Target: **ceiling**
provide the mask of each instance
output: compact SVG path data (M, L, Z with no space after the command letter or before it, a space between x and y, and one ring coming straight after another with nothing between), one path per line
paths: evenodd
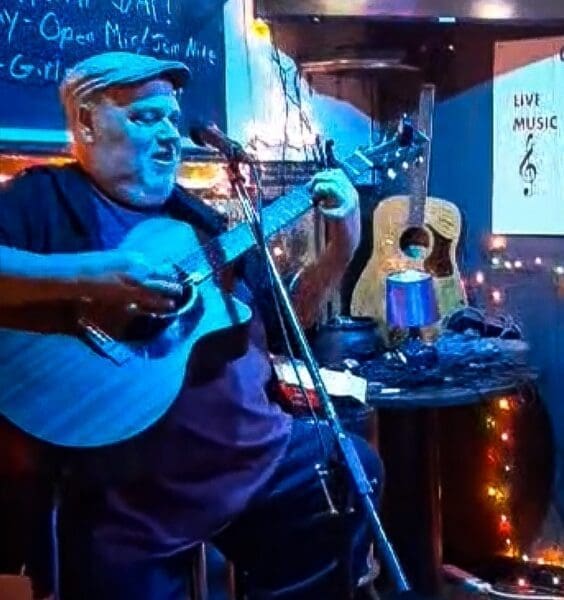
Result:
M564 21L564 2L559 0L345 0L255 0L256 15L268 19L316 17L356 17L378 19L414 19L433 20L446 19L477 22L496 22L517 23L549 21Z

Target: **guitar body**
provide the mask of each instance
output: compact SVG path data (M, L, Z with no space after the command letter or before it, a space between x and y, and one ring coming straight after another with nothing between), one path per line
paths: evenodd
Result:
M203 245L190 226L175 220L161 218L147 220L132 230L120 247L137 251L154 262L181 265L192 281L184 286L182 302L174 313L163 318L154 316L134 319L125 314L119 315L94 304L81 305L69 320L77 326L75 334L43 332L46 319L21 318L27 328L39 321L42 333L15 329L0 328L0 413L21 429L42 440L58 445L72 447L96 447L120 442L145 430L162 416L176 399L186 377L203 374L207 378L224 364L244 354L248 345L248 325L252 317L252 310L216 285L215 274L256 245L248 223L240 224ZM377 146L357 150L346 162L352 178L380 164L386 168L415 160L423 139L406 124L392 139L386 139ZM267 239L313 207L310 190L306 185L284 195L263 211L263 227ZM413 131L409 142L401 141L406 130Z
M181 317L172 320L147 339L118 340L115 346L125 358L121 363L111 359L97 348L77 336L62 334L50 334L0 329L0 412L17 426L34 436L57 445L77 447L92 447L110 444L129 438L143 431L162 416L176 399L193 356L200 348L205 353L197 359L203 365L217 358L218 353L229 349L229 354L223 354L223 360L229 360L245 351L247 325L253 315L249 307L221 290L210 277L197 286L194 307ZM139 251L157 261L176 261L201 245L195 233L188 225L173 220L161 218L146 221L132 230L121 247Z
M351 307L351 315L370 316L378 320L381 324L386 324L386 278L392 273L413 269L425 271L432 275L441 317L466 304L466 298L456 260L456 251L461 231L461 217L458 208L453 204L447 201L431 197L426 198L423 229L429 242L425 257L412 258L402 250L402 237L408 229L410 196L395 196L383 200L376 208L373 220L373 252L353 291Z

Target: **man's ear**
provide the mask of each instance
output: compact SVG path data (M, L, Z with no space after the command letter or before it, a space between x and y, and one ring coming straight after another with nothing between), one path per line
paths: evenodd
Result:
M81 104L78 109L77 127L80 138L83 143L93 143L94 139L94 131L92 113L92 106L88 104Z

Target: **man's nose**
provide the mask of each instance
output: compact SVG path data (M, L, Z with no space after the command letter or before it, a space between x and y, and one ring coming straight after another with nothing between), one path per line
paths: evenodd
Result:
M168 119L163 119L160 127L157 133L158 139L164 141L175 141L180 139L180 133L177 125Z

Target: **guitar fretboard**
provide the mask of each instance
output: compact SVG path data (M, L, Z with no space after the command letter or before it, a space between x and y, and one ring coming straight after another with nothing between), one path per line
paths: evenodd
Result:
M219 270L231 263L255 246L255 239L248 223L244 222L237 225L232 229L215 238L191 254L178 264L195 282L202 281L212 275L214 271ZM294 188L294 189L265 208L262 213L264 234L267 239L306 212L312 207L311 193L303 186Z
M426 198L428 194L428 183L430 166L431 150L431 144L433 132L433 116L434 108L435 86L431 84L426 84L422 87L420 98L418 116L418 129L428 137L429 141L423 145L421 156L423 160L421 164L411 170L411 175L410 179L411 187L411 195L409 207L409 225L416 227L421 227L424 223Z

